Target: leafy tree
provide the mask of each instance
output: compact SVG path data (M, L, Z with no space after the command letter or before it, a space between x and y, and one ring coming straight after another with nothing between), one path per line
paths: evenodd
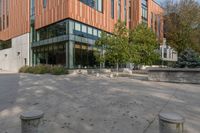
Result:
M144 24L139 24L134 30L130 32L130 40L129 38L130 44L130 52L132 56L132 62L137 63L135 64L146 65L151 65L156 61L159 59L159 55L157 51L156 53L156 49L157 49L159 45L158 46L158 41L157 41L155 33L149 28Z
M105 33L102 33L101 38L99 38L96 42L96 46L102 48L104 52L100 52L102 53L99 57L99 54L96 54L99 61L104 62L107 60L111 63L117 64L116 65L118 71L119 65L120 64L126 63L128 62L143 65L151 65L156 61L159 59L159 55L156 51L156 48L158 48L158 43L156 37L156 36L152 30L145 25L143 24L138 25L135 30L131 31L128 31L126 27L125 23L119 21L115 26L114 30L113 35L109 35Z
M116 23L113 34L111 35L105 34L107 33L102 33L101 38L98 38L100 39L96 41L96 46L99 47L103 48L103 51L105 51L101 53L104 53L101 55L99 60L103 61L107 60L111 63L112 63L116 64L117 68L118 71L119 67L119 64L127 62L129 58L128 57L128 51L129 47L128 40L128 31L124 22L118 21L120 22Z
M166 14L164 18L165 26L165 35L167 39L169 45L171 45L178 53L179 54L185 50L187 48L191 48L198 52L200 52L200 38L199 40L200 32L200 4L195 0L182 0L174 2L173 0L167 0L165 3L165 8Z
M187 49L183 51L180 55L178 59L178 61L176 65L176 67L183 68L187 67L190 68L195 68L200 67L200 60L199 56L194 50L190 49Z

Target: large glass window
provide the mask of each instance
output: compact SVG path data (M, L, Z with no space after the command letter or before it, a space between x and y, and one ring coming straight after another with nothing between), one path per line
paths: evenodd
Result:
M9 3L8 2L10 1L6 0L0 0L0 31L3 30L9 26Z
M93 29L93 34L94 36L98 36L97 31L97 29Z
M96 40L98 37L98 30L96 28L89 26L86 25L81 23L75 22L75 26L74 31L73 33L76 35L83 37L90 38Z
M34 65L43 64L57 65L61 65L65 66L66 64L66 51L65 44L64 42L62 43L53 44L49 45L40 47L33 48L33 53L34 57L33 62Z
M38 36L37 40L43 40L59 36L66 35L67 31L66 26L67 21L63 21L55 24L53 24L47 27L41 29L37 31ZM78 29L78 26L77 27Z
M148 20L148 11L147 0L142 0L142 22L147 24Z
M46 8L47 4L47 0L43 0L43 8Z
M129 20L131 20L131 3L132 5L131 1L132 0L129 0Z
M95 9L100 12L103 12L103 0L80 0L80 1L89 6Z
M7 49L7 48L11 48L12 47L11 42L11 40L6 40L8 41L0 41L0 50Z
M124 0L124 18L126 23L127 19L127 8L126 5L127 7L127 2L126 1L128 0Z
M93 29L90 27L88 27L88 34L92 35L93 33Z
M98 9L97 10L101 12L103 12L103 0L98 0Z
M81 31L81 24L77 22L75 24L75 30L80 31Z
M114 0L111 0L111 18L115 19L114 18Z
M154 19L154 15L152 11L151 13L151 29L153 30Z
M0 31L2 31L2 0L0 0Z
M118 0L118 18L120 21L121 17L121 0Z
M99 66L99 64L96 60L95 56L95 52L97 52L97 49L93 46L85 44L81 44L76 42L75 47L75 67L78 68L93 68Z
M161 27L161 22L160 17L159 15L157 19L158 23L158 28L157 35L158 39L160 37Z
M87 33L87 26L86 25L82 25L82 31L83 33Z
M31 0L31 16L35 15L35 0Z

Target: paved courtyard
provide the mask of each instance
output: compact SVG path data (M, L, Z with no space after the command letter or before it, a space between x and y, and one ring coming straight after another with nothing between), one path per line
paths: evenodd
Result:
M42 110L46 113L42 125L45 133L158 133L158 120L157 115L161 112L168 112L170 111L182 114L186 119L185 127L186 133L200 133L200 85L178 84L155 82L126 78L108 79L110 78L98 78L94 76L74 75L59 76L20 74L0 73L0 133L20 133L20 122L19 117L20 113L27 110L36 109Z

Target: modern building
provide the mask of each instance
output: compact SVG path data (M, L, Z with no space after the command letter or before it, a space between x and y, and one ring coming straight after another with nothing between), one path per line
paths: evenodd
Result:
M53 65L57 64L66 66L68 68L89 68L96 67L100 64L95 61L94 51L99 50L94 45L96 40L100 37L102 31L112 34L113 29L115 24L119 19L126 22L128 28L134 29L138 23L146 23L157 35L158 39L162 40L163 36L163 24L162 17L163 9L153 0L0 0L0 69L12 71L18 71L19 68L25 65L49 64Z

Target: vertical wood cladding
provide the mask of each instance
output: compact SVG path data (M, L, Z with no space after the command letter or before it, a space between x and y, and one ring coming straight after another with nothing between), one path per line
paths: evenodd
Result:
M3 5L1 8L1 13L5 14L3 18L1 18L4 22L1 23L2 27L3 27L1 31L0 32L0 40L7 40L12 38L29 32L30 28L30 22L29 15L30 17L29 4L29 0L2 0ZM6 4L7 2L7 6Z
M159 39L162 40L163 38L163 16L162 18L164 11L154 0L147 0L148 6L147 5L148 9L148 27L151 27L152 23L151 22L151 15L152 13L156 16L160 18L161 25L160 26L160 31L158 31L158 26L159 25L155 26L155 20L152 28L157 34L157 32L161 32L160 33ZM141 7L142 0L131 0L131 19L129 23L131 29L134 29L138 24L142 22L142 5ZM158 20L157 18L156 21Z
M36 3L36 29L43 27L61 20L69 18L76 20L95 27L101 29L102 29L108 32L112 32L114 27L114 25L117 21L117 15L118 17L117 10L117 4L118 0L115 0L114 5L115 9L114 14L114 19L112 19L111 14L111 0L103 0L103 13L100 12L77 0L48 0L46 8L43 8L43 0L37 0ZM124 19L124 0L121 0L121 15L123 21ZM128 0L126 0L127 2L127 10L128 8ZM127 17L128 15L128 10L127 12Z
M148 26L152 28L155 32L156 34L159 33L159 36L157 36L160 41L164 40L163 39L163 33L164 35L163 31L164 33L163 28L163 23L164 25L163 17L164 9L161 8L160 5L157 4L154 0L150 0L148 3L148 7L150 7L148 10ZM153 25L151 21L152 14L155 16L154 18ZM160 20L160 29L158 23ZM150 26L152 25L153 27ZM156 25L155 23L156 21Z

